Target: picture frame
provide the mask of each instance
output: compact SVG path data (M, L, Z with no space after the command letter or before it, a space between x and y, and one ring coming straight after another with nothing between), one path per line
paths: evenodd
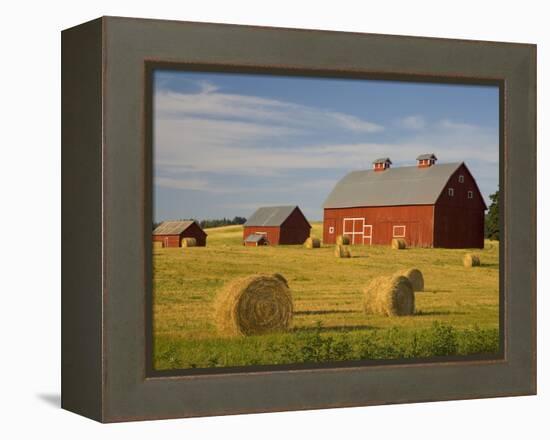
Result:
M62 32L62 407L100 422L110 422L339 407L536 394L536 45L490 42L201 23L110 17L103 17ZM151 169L151 127L148 72L155 66L182 66L191 70L229 71L464 84L498 84L500 88L500 170L501 230L500 314L502 353L498 358L447 359L424 362L374 362L361 365L330 364L322 367L231 369L190 374L156 374L151 367Z

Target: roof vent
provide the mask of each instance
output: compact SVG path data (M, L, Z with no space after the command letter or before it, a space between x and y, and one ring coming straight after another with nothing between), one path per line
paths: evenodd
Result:
M373 167L374 171L383 171L389 168L390 168L391 164L392 164L391 160L387 157L385 158L380 158L373 161Z
M417 166L420 168L426 168L431 166L434 165L437 160L437 157L432 153L428 153L426 154L422 154L420 155L416 158L417 162Z

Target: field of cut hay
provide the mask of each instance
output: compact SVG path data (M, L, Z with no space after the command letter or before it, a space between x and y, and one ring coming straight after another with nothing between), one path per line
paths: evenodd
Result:
M322 246L314 251L301 245L248 247L242 246L242 226L207 229L207 247L171 248L154 248L153 303L154 362L156 369L165 369L260 365L364 359L382 359L490 353L498 351L498 242L487 242L484 250L419 249L409 248L397 252L389 246L350 246L352 258L334 258L334 246ZM231 336L218 330L215 313L215 297L231 280L257 274L280 273L286 278L292 294L294 311L290 330L254 336ZM424 291L415 293L415 314L407 316L385 316L364 313L364 288L377 276L388 276L412 267L419 269L424 277ZM465 269L462 259L469 250L480 256L481 266ZM311 236L322 236L322 223L314 223Z

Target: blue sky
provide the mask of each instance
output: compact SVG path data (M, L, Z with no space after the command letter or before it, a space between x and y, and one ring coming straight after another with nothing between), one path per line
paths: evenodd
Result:
M473 86L342 79L220 73L209 73L156 70L154 74L154 221L185 218L202 219L241 216L247 217L260 205L298 204L310 220L322 219L322 203L336 182L351 170L370 168L373 159L389 156L395 166L414 165L417 154L434 152L441 163L465 161L476 179L486 200L498 188L498 87Z

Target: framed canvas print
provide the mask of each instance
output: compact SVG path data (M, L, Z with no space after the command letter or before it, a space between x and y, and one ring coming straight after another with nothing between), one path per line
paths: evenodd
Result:
M62 31L62 407L104 422L536 394L536 47L532 45L105 17Z

